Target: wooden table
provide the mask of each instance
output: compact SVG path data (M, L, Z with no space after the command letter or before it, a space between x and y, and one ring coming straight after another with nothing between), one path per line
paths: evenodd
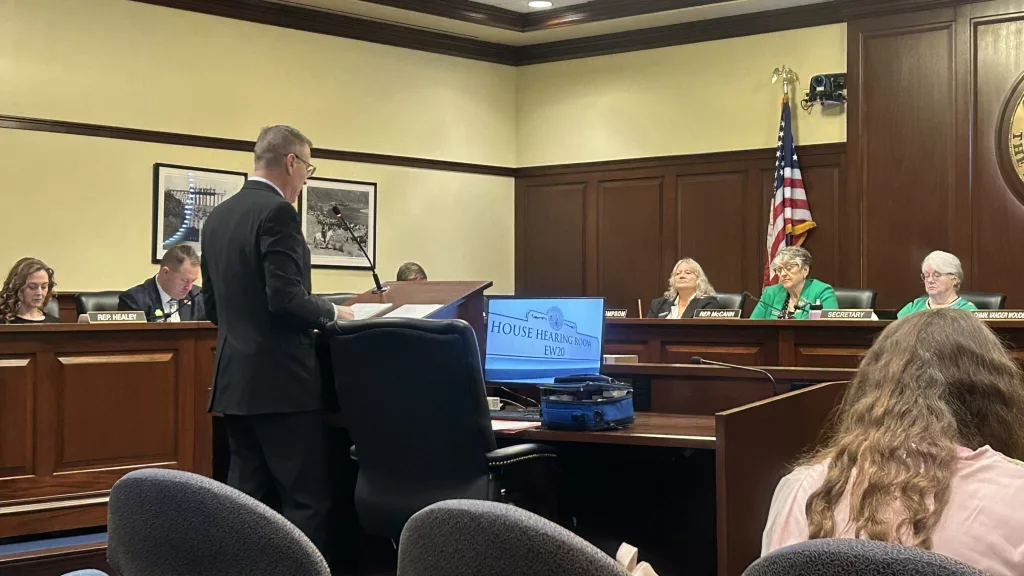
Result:
M708 320L606 319L603 353L637 355L642 363L685 364L694 356L730 363L751 366L810 367L821 368L856 368L875 338L892 321L816 320L767 321L763 320ZM986 322L1004 341L1018 360L1024 363L1024 322L1001 320Z
M759 556L761 538L776 485L799 457L817 445L830 425L830 419L847 383L825 383L762 401L733 408L714 415L694 416L637 412L635 425L627 429L607 432L573 432L533 429L516 432L498 432L495 436L503 442L543 442L558 445L563 468L580 459L564 457L577 446L627 446L678 449L700 449L714 451L714 522L717 534L704 536L717 547L717 575L722 576L740 576L745 568ZM647 491L656 489L641 469L621 470L615 458L597 455L582 465L588 469L576 472L576 478L584 479L567 488L572 493L586 488L580 485L610 477L612 488L600 491L602 506L614 507L614 500L605 497L617 488L626 499L629 489ZM611 537L632 538L630 531L645 524L644 515L653 511L632 507L625 515L632 522L616 523L610 529ZM664 576L676 574L698 575L686 558L673 557L670 551L667 557L675 559L672 566L653 566ZM654 499L662 507L671 507L680 495L671 491ZM706 501L710 494L695 492L687 497Z
M174 468L210 475L210 418L206 412L207 392L211 382L216 330L210 323L182 323L162 324L56 324L37 326L0 326L0 538L105 524L108 493L115 480L134 469L155 467Z

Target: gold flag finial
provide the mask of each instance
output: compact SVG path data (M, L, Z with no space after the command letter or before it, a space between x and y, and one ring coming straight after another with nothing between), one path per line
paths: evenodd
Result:
M772 82L774 84L781 80L783 85L784 98L788 98L790 94L790 86L795 85L799 82L799 78L795 71L783 64L781 67L777 68L773 71Z

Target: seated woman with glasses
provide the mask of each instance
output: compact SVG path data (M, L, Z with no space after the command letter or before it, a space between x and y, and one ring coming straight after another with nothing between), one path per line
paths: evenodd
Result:
M765 288L757 305L751 315L751 319L807 319L809 310L812 305L820 305L822 309L839 309L838 303L833 288L828 284L808 277L811 264L811 256L807 250L801 247L791 246L780 249L771 266L772 271L778 278L779 283Z
M866 354L838 409L835 429L823 445L780 481L773 497L762 543L762 554L810 539L862 538L921 548L952 557L994 576L1019 576L1024 573L1024 468L1024 388L1024 375L991 329L964 311L934 309L899 320L887 326Z
M716 309L720 308L714 288L708 280L699 264L694 259L686 258L677 262L668 280L668 289L663 296L652 301L651 306L646 317L668 319L692 318L696 311L702 309Z
M949 308L968 310L977 310L976 306L972 303L959 297L958 292L964 277L962 266L960 261L955 255L941 251L933 251L923 260L921 278L925 286L927 294L905 305L897 314L898 318L928 309Z
M11 269L0 291L0 324L28 324L59 323L60 319L45 313L46 306L54 296L53 289L56 285L53 270L40 260L33 258L21 258Z

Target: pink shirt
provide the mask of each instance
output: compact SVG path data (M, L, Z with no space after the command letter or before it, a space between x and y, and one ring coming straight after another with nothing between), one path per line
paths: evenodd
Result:
M974 451L959 447L957 472L952 481L950 500L933 534L933 551L959 560L995 576L1024 576L1024 465L986 446ZM815 465L798 468L781 480L774 494L762 544L762 555L808 539L808 523L805 513L807 499L822 483L827 473L827 461ZM852 538L854 530L849 524L849 499L844 494L835 511L838 537Z

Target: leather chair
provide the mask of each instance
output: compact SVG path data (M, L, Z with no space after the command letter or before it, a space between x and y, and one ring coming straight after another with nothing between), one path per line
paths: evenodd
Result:
M315 295L326 300L336 305L345 305L347 301L358 295L354 293L327 293L325 294L317 294Z
M841 288L837 287L833 289L840 309L863 309L874 310L876 304L877 292L873 290L867 289Z
M82 292L77 294L75 298L77 314L79 315L91 312L106 312L117 311L119 298L123 291L101 291L99 292Z
M57 295L56 297L55 295L47 304L44 311L45 313L60 319L60 309Z
M1006 294L994 293L968 292L959 292L959 296L975 305L979 310L999 310L1004 308L1007 298Z
M743 572L743 576L781 576L785 575L818 576L844 576L858 574L877 576L903 576L911 574L933 576L985 576L982 571L945 556L926 550L876 541L852 539L818 539L795 544L775 551L757 560Z
M718 293L716 295L720 308L725 309L736 309L743 310L748 296L744 293L739 294L731 293Z
M461 320L439 320L384 318L336 323L331 327L328 345L339 404L353 442L352 457L359 462L354 501L361 526L367 533L397 540L410 516L432 504L449 499L500 500L502 470L505 466L554 457L553 449L537 444L523 444L497 449L490 418L476 335L468 323Z
M183 471L162 469L145 469L131 472L116 482L109 493L107 562L119 576L145 576L159 574L238 576L256 574L299 574L313 576L330 576L328 565L317 549L301 531L272 509L235 489L209 478Z
M398 576L473 576L485 574L489 576L515 576L526 574L533 576L628 576L628 572L611 557L565 528L519 508L499 503L462 500L451 500L429 506L412 517L403 532L398 555Z

